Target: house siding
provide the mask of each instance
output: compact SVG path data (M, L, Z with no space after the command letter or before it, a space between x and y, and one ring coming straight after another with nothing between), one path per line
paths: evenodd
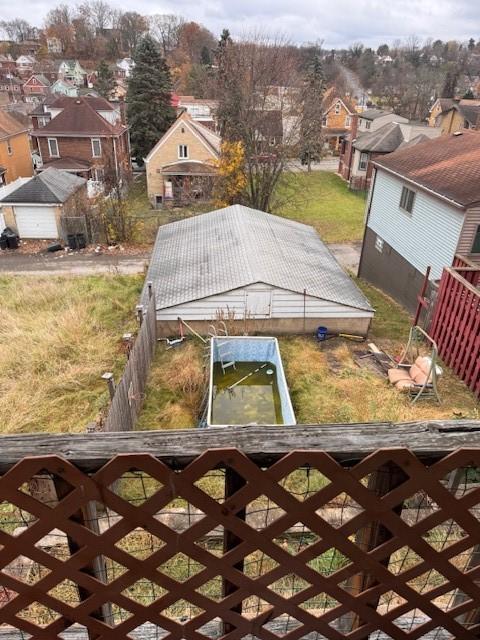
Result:
M471 254L472 247L478 227L480 226L480 206L467 210L457 249L457 253L468 257L475 262L480 262L480 254Z
M171 134L155 151L146 163L147 186L148 196L152 204L155 205L155 196L164 196L164 178L161 172L163 166L179 161L178 154L178 145L183 144L188 145L189 160L197 161L212 164L216 161L217 156L204 145L191 131L188 126L180 121L180 123ZM182 126L185 131L182 133Z
M431 280L440 279L444 267L452 264L464 220L464 212L432 196L410 184L378 168L373 190L368 223L368 227L379 236L421 274L425 273L428 266L431 266ZM403 185L416 192L412 215L400 209L399 205Z
M8 149L7 139L0 139L0 165L6 169L4 176L6 184L14 181L19 177L29 177L33 175L33 168L28 134L24 132L10 137L9 139L12 152L10 155Z

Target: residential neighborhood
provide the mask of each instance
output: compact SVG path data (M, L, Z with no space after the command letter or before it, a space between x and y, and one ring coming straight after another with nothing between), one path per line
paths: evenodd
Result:
M473 0L414 3L296 3L151 3L87 0L46 4L27 2L2 8L0 19L0 640L42 639L191 640L387 640L474 640L480 629L478 565L480 533L480 38Z

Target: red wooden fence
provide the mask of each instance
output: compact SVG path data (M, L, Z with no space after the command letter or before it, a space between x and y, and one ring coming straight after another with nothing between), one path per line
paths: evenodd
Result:
M453 267L444 269L440 285L435 309L430 329L431 336L437 342L439 353L444 362L463 380L476 395L480 397L480 291L478 287L480 283L480 266L476 266L460 256L456 256Z

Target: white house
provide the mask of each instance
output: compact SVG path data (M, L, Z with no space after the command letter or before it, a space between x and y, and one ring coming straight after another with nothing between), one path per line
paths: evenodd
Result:
M36 61L34 57L30 55L19 55L15 61L17 69L20 74L24 74L31 73L33 69L33 65L34 65Z
M358 128L357 132L358 134L375 131L386 124L391 122L404 123L408 122L408 119L402 116L396 114L390 111L375 108L371 108L360 113L358 117Z
M359 269L359 275L385 291L413 311L427 271L430 266L430 281L439 280L444 267L451 266L456 254L464 255L475 262L480 262L480 132L466 132L439 137L406 147L377 159L373 163L375 168L367 204L366 226Z
M366 335L375 311L350 277L345 273L311 226L238 205L226 208L165 225L159 228L146 280L152 282L156 297L158 329L162 335L178 335L178 317L182 318L199 331L206 332L209 324L220 318L237 324L238 330L274 335L281 333L312 333L320 326L326 326L329 330ZM148 294L144 288L142 300L146 301Z
M83 86L84 84L87 73L80 64L78 60L67 59L69 60L63 60L59 63L57 71L58 79L66 80L77 86Z
M134 59L127 57L120 60L117 60L116 64L118 68L122 70L124 73L127 79L130 75L135 65Z
M58 79L51 85L51 93L56 94L64 95L70 97L74 97L78 96L78 87L70 81L63 79Z

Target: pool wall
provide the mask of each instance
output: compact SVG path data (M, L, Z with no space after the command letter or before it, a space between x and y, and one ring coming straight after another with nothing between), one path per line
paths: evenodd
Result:
M228 343L228 350L232 355L233 361L244 362L272 362L276 368L277 381L281 404L281 408L284 426L295 425L296 421L285 376L277 338L271 337L256 337L247 336L243 337L211 337L210 363L209 394L207 420L207 426L229 426L212 423L213 385L213 373L214 363L220 361L218 343Z

